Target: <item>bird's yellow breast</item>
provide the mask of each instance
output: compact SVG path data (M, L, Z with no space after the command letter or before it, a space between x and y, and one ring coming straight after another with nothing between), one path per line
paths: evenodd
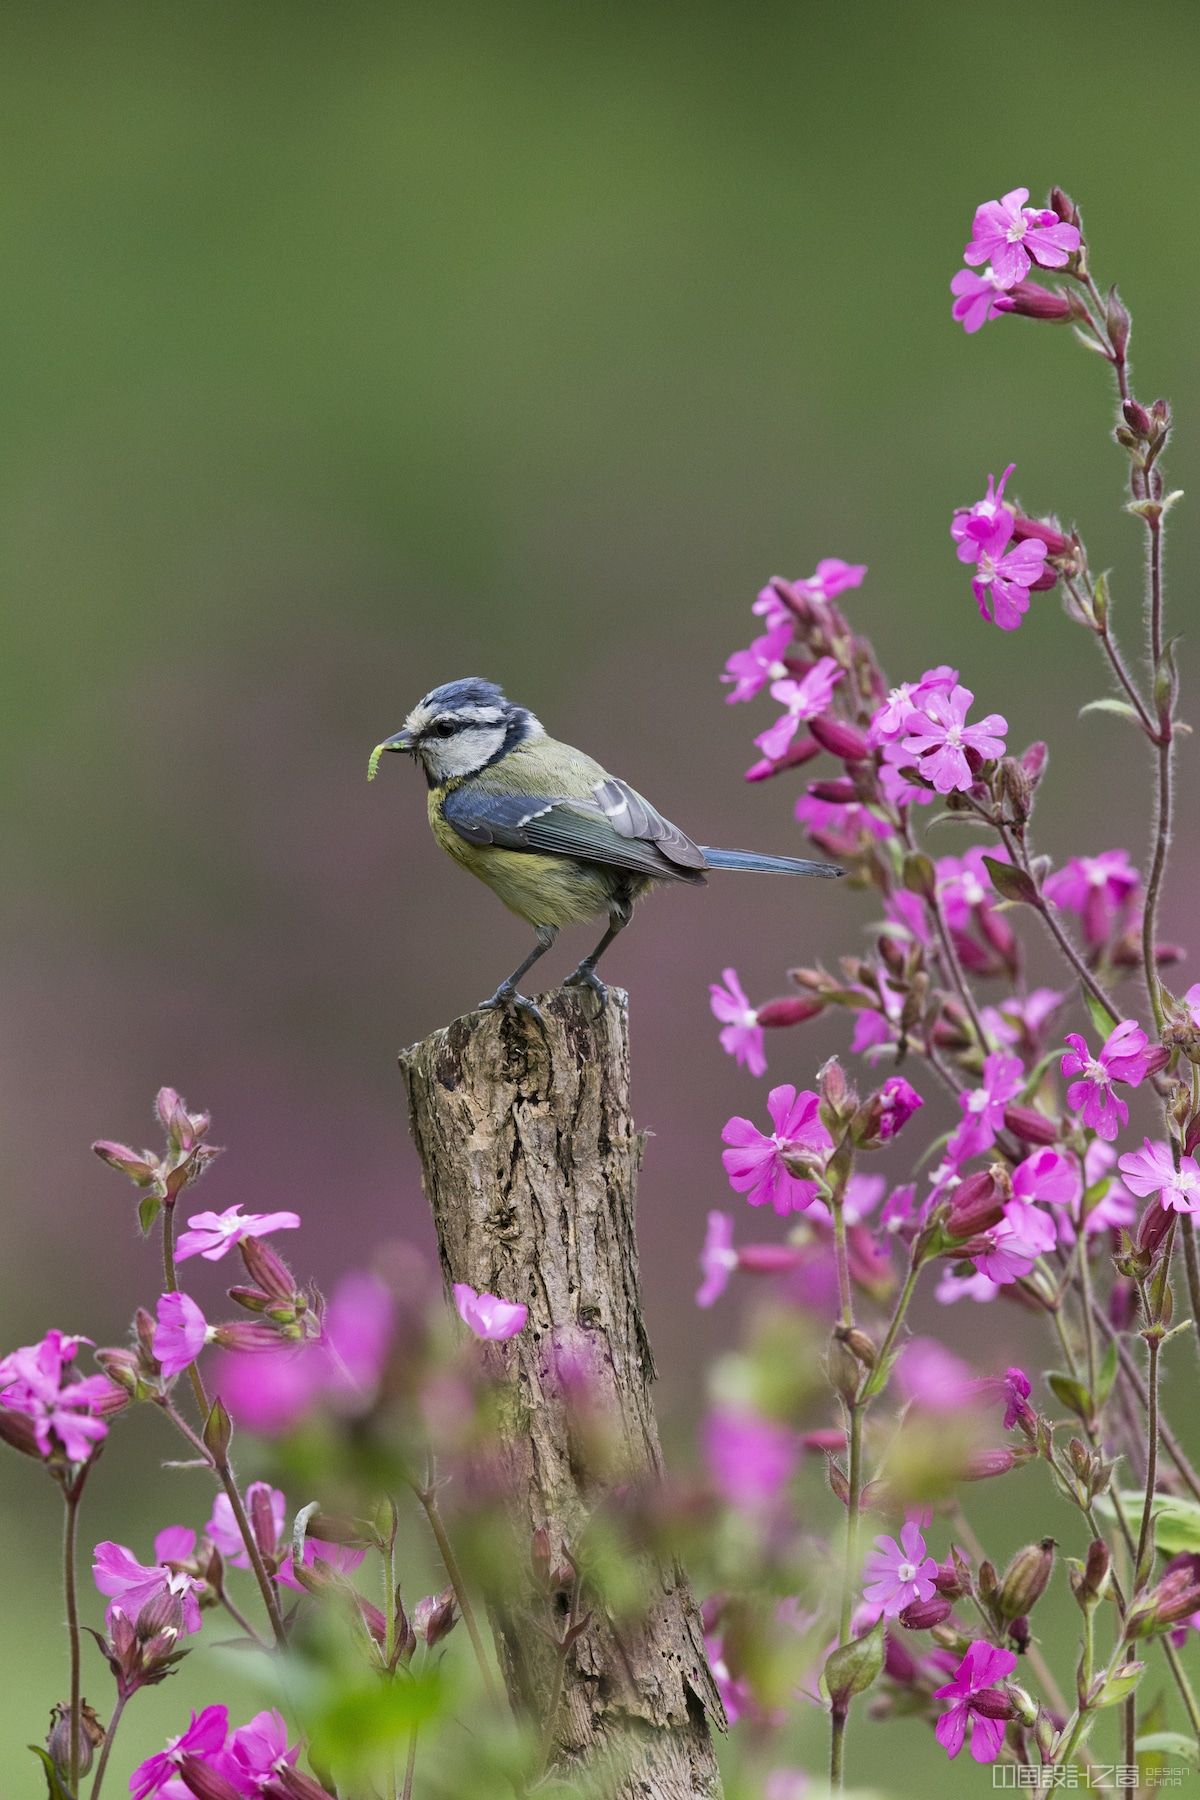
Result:
M608 915L613 889L612 877L600 867L557 856L472 844L459 835L443 816L441 808L449 787L429 790L428 813L431 831L439 845L459 864L489 886L509 909L532 925L568 925Z

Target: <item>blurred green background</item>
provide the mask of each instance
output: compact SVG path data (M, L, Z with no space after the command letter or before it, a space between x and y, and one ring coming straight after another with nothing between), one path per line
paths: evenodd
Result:
M466 673L493 676L707 841L785 850L798 841L784 784L746 789L740 775L772 710L725 708L716 673L753 630L748 604L769 574L804 575L826 554L871 565L854 613L897 678L950 659L1020 743L1052 735L1055 754L1039 817L1043 844L1059 852L1145 845L1145 774L1116 721L1075 713L1105 687L1089 645L1047 596L1015 637L981 625L946 535L950 512L1012 459L1025 504L1080 521L1097 567L1113 565L1118 624L1135 647L1139 531L1125 516L1105 371L1058 330L1007 320L968 340L950 321L948 289L976 203L1016 184L1064 184L1082 204L1101 280L1118 279L1134 313L1137 388L1171 396L1181 425L1169 482L1196 489L1200 15L1192 4L820 5L66 4L10 0L0 21L3 654L0 659L3 856L3 1345L27 1342L53 1323L113 1342L156 1283L124 1190L87 1152L96 1134L143 1139L159 1082L212 1109L224 1158L206 1203L300 1207L307 1265L325 1283L395 1235L431 1245L394 1064L395 1049L475 1003L525 953L525 931L437 853L425 830L423 790L406 767L365 786L365 755L430 684ZM648 907L607 968L632 989L638 1117L653 1132L642 1190L643 1264L669 1438L685 1440L697 1407L695 1350L731 1340L736 1305L698 1321L689 1298L705 1209L724 1197L714 1146L722 1119L762 1096L718 1051L705 986L731 960L756 998L777 991L788 963L856 948L872 903L847 893L723 879ZM33 1469L1 1460L3 1791L34 1791L25 1745L64 1679L53 1563L58 1518ZM166 1518L203 1519L207 1492L169 1504L145 1420L134 1461L102 1464L85 1540L116 1534L140 1548ZM988 1777L948 1767L917 1725L858 1732L856 1768L896 1792L959 1791ZM959 1347L1000 1366L1028 1334L1023 1316L999 1308L946 1322ZM1197 868L1194 786L1185 773L1167 935L1187 934ZM993 1501L997 1554L1068 1519L1023 1476L1029 1514ZM126 1758L179 1728L179 1682L131 1712ZM845 1034L834 1026L772 1045L778 1079L804 1079ZM1172 541L1175 629L1185 625L1198 568L1188 504Z

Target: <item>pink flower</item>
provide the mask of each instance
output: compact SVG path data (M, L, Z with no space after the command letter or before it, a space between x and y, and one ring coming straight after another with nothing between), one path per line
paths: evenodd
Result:
M957 685L948 693L939 689L923 695L920 710L911 712L906 719L902 748L939 794L972 787L979 764L1004 754L1007 722L1001 715L988 715L976 725L968 726L965 717L974 697L970 690ZM969 753L976 758L976 769L968 759Z
M929 1600L935 1592L934 1577L939 1569L936 1560L927 1555L925 1541L918 1526L910 1521L901 1528L899 1544L894 1538L885 1535L874 1538L875 1548L865 1559L863 1597L866 1602L881 1609L885 1617L895 1618L912 1602Z
M731 1215L713 1209L708 1215L708 1226L700 1261L703 1279L696 1295L696 1305L707 1309L725 1292L731 1274L737 1267L737 1255L733 1248L733 1223Z
M1039 1257L1052 1251L1057 1241L1057 1233L1053 1220L1034 1206L1018 1200L1010 1200L1006 1205L1004 1218L987 1233L991 1249L973 1256L974 1267L990 1281L1000 1285L1007 1285L1029 1273Z
M955 298L952 304L952 318L963 325L966 334L977 332L986 323L1012 309L1013 303L989 266L978 275L965 268L958 271L949 283Z
M1144 1138L1142 1150L1121 1156L1118 1165L1129 1188L1141 1197L1157 1194L1164 1209L1196 1215L1200 1213L1200 1166L1192 1155L1181 1156L1179 1170L1175 1168L1171 1149L1166 1142Z
M81 1344L91 1341L52 1329L36 1344L24 1346L0 1359L0 1408L29 1418L38 1451L45 1458L61 1451L71 1463L85 1463L109 1430L105 1418L127 1404L127 1396L103 1374L71 1379L71 1367Z
M782 584L798 601L823 606L843 591L860 586L866 572L866 565L851 565L838 558L827 558L820 561L812 578ZM754 613L765 617L770 628L793 616L772 582L760 592L752 608Z
M1006 631L1016 629L1029 605L1029 592L1042 575L1048 547L1037 537L1025 538L1007 550L1011 529L1005 519L1001 519L990 534L978 542L976 573L972 580L972 588L981 616Z
M1005 529L1005 541L1011 536L1015 515L1003 500L1004 488L1016 465L1011 463L1005 468L997 488L993 476L989 474L986 496L969 507L956 509L952 519L951 536L957 547L958 560L967 563L978 562L982 546L1002 525Z
M1107 942L1127 903L1140 887L1140 877L1124 849L1116 849L1096 855L1072 858L1060 869L1053 871L1044 882L1043 893L1057 907L1071 911L1080 916L1088 945L1096 949Z
M952 856L940 857L936 863L936 895L941 902L946 921L953 929L962 931L970 928L978 909L996 904L997 896L983 860L986 853L993 861L1004 863L1010 861L1007 852L1001 845L988 852L974 845L966 851L961 858Z
M335 1574L349 1574L360 1566L366 1555L366 1548L333 1543L306 1535L304 1547L303 1568L310 1569L319 1562ZM290 1552L281 1563L275 1578L278 1584L296 1591L306 1591L295 1575L293 1558Z
M921 708L926 695L935 692L948 692L958 684L958 672L945 664L926 671L918 683L902 683L890 691L885 702L873 713L870 729L870 739L876 746L896 741L903 736L910 713Z
M816 1195L815 1182L791 1173L783 1159L789 1155L806 1155L820 1161L833 1142L819 1118L819 1096L809 1089L798 1092L792 1084L775 1087L768 1096L768 1111L776 1131L767 1137L750 1121L738 1115L728 1120L721 1137L728 1147L721 1157L733 1190L746 1194L751 1205L772 1204L780 1215L805 1209Z
M1150 1050L1146 1033L1135 1021L1125 1020L1118 1024L1108 1037L1097 1058L1092 1058L1086 1041L1080 1034L1067 1034L1065 1042L1071 1047L1061 1060L1061 1074L1070 1082L1066 1099L1072 1108L1082 1110L1084 1124L1110 1142L1128 1122L1128 1105L1113 1092L1114 1082L1138 1087L1153 1067L1162 1066L1156 1054Z
M942 1344L932 1338L912 1338L904 1347L896 1365L896 1383L903 1397L930 1412L949 1413L960 1411L974 1400L979 1390L979 1382L967 1364Z
M1032 1424L1036 1415L1028 1403L1032 1388L1029 1379L1019 1367L1007 1368L1004 1386L1006 1405L1003 1421L1004 1430L1012 1429L1017 1423Z
M793 622L789 613L765 635L753 640L749 648L735 652L727 660L721 681L735 684L726 699L729 704L751 700L770 682L784 679L788 673L783 657L793 638Z
M980 1087L958 1096L962 1119L947 1145L947 1154L956 1164L981 1154L992 1146L1003 1124L1005 1107L1022 1085L1024 1070L1019 1058L994 1051L985 1058Z
M757 1021L757 1012L749 1003L734 968L723 969L722 978L724 986L716 983L710 984L710 1005L712 1013L725 1026L718 1036L722 1048L754 1076L762 1075L766 1070L765 1033Z
M953 1680L935 1690L935 1697L951 1698L955 1703L936 1721L935 1735L952 1760L962 1748L968 1726L971 1726L971 1755L977 1763L995 1762L1003 1743L1005 1721L1011 1714L1011 1705L1003 1696L992 1691L995 1684L1012 1673L1017 1664L1013 1652L993 1646L983 1640L976 1640L970 1646L958 1666Z
M1028 1202L1038 1201L1056 1206L1077 1207L1081 1194L1081 1180L1077 1161L1049 1146L1035 1151L1016 1166L1012 1174L1012 1192L1016 1199Z
M190 1229L180 1234L175 1253L177 1263L198 1255L210 1261L219 1260L243 1238L265 1236L274 1231L299 1227L301 1220L295 1212L287 1211L241 1217L241 1205L233 1205L221 1213L209 1211L190 1216L188 1222Z
M455 1307L463 1321L478 1338L491 1341L502 1341L512 1338L524 1328L528 1318L528 1310L525 1305L508 1301L487 1292L479 1293L467 1284L457 1283L452 1287Z
M964 251L964 260L972 265L990 264L997 282L1005 289L1010 289L1028 275L1032 262L1049 269L1064 268L1081 242L1078 228L1060 221L1052 210L1025 207L1030 191L1023 187L1009 191L1000 200L984 203L975 212L971 239Z
M278 1710L262 1711L232 1734L224 1760L224 1772L239 1790L249 1796L257 1795L269 1779L283 1768L293 1766L299 1758L299 1746L288 1747L286 1723Z
M190 1561L196 1546L195 1533L182 1527L169 1527L157 1535L154 1542L155 1565L141 1565L127 1547L111 1541L101 1542L94 1547L93 1577L100 1592L111 1599L105 1616L110 1633L117 1611L135 1623L145 1604L163 1595L180 1599L183 1631L190 1634L200 1630L201 1618L197 1594L204 1591L205 1583L170 1567L170 1563Z
M188 1728L176 1738L169 1739L164 1750L141 1763L130 1778L130 1793L134 1800L150 1800L171 1781L184 1757L190 1755L204 1759L213 1757L224 1749L228 1726L228 1712L226 1706L208 1706L199 1714L193 1712Z
M754 740L765 756L775 761L783 757L803 721L816 717L829 706L835 685L842 679L844 672L832 657L824 656L819 659L799 681L789 678L773 682L770 690L772 697L786 708L784 715Z
M753 1411L720 1407L710 1411L704 1426L704 1453L715 1486L729 1504L757 1511L773 1501L794 1472L799 1454L795 1432Z
M220 1493L214 1499L212 1513L204 1528L205 1536L220 1552L227 1565L245 1569L251 1566L247 1550L227 1495ZM286 1515L286 1499L282 1491L271 1487L265 1482L258 1481L249 1484L245 1496L245 1510L253 1523L260 1516L270 1516L274 1529L271 1554L275 1554L284 1534ZM256 1539L262 1549L266 1550L256 1529Z
M164 1378L171 1379L195 1362L209 1338L209 1326L199 1306L186 1293L174 1292L161 1295L156 1306L157 1324L153 1339L153 1353L161 1365Z
M893 1076L884 1081L879 1091L879 1098L882 1107L878 1128L878 1136L884 1143L893 1138L924 1103L922 1098L903 1077Z

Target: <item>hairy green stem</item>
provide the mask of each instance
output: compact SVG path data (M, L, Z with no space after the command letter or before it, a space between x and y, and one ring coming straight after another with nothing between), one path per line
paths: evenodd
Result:
M425 1513L470 1639L489 1699L494 1705L498 1704L499 1697L469 1594L437 1503L432 1471L425 1487L414 1481L410 1483Z
M117 1697L101 1749L91 1790L90 1800L100 1800L100 1795L112 1748L124 1709L130 1696L119 1693Z

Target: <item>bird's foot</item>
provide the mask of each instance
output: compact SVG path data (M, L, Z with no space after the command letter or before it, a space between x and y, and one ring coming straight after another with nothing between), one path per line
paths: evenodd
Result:
M510 1018L523 1014L544 1027L544 1018L536 1003L516 990L512 983L505 981L490 998L480 1003L478 1010L483 1011L493 1010L502 1011Z
M602 1007L606 1002L608 997L608 986L598 977L593 966L586 959L564 981L564 986L576 986L588 988L597 996Z

